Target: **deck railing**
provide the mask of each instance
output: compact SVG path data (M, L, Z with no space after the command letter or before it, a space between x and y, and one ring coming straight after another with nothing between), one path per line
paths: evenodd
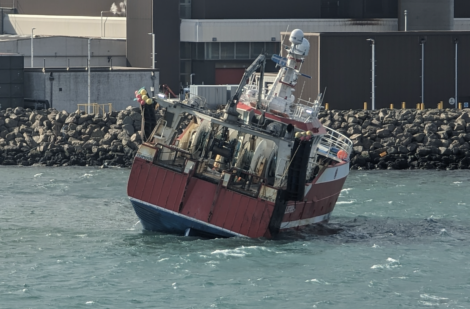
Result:
M340 150L344 150L349 156L352 152L353 144L349 138L342 134L330 128L325 126L326 131L327 129L327 134L325 134L320 142L320 150L326 153L327 156L336 160L338 160L337 154Z

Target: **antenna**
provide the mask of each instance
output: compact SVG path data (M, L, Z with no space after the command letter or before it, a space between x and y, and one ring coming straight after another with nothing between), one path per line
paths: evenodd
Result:
M323 104L323 100L325 96L327 89L327 87L325 87L323 94L320 94L321 97L319 101L321 106L322 102Z
M301 91L300 95L298 99L298 103L300 103L300 102L303 92L305 84L305 81L304 81Z
M280 55L282 58L282 53L283 49L284 41L285 36L282 36L281 34L281 44L280 51ZM289 26L290 26L289 23L286 29L286 32L288 32Z

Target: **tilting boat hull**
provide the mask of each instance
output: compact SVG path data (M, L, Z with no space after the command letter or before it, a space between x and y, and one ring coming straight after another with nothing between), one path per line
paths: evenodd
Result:
M245 237L245 236L195 219L166 209L134 198L130 198L131 203L144 229L148 231L159 232L180 235L193 235L209 237Z
M241 195L221 187L217 193L217 185L157 166L136 157L128 186L129 198L142 225L145 230L181 235L194 235L212 238L217 237L271 237L267 223L272 203ZM304 202L288 202L280 228L280 232L307 227L315 224L328 222L349 171L349 164L345 163L337 166L328 167L318 178L315 182L306 186ZM178 193L178 199L171 198L168 194L172 187ZM208 220L211 204L213 213L212 220ZM156 205L154 201L161 201L163 205ZM221 195L215 199L214 195ZM219 214L224 214L222 218Z

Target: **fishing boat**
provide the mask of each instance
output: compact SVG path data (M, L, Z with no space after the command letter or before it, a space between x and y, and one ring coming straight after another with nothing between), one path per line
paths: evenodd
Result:
M272 238L282 232L328 222L349 172L349 159L352 149L352 142L346 136L321 124L317 116L322 109L323 93L312 101L296 99L293 94L299 77L309 77L299 71L311 47L300 29L290 32L290 45L284 45L287 56L272 55L271 60L276 61L279 71L273 82L266 82L264 78L264 67L268 56L262 54L248 67L234 95L217 111L204 109L203 98L193 96L186 100L172 99L160 94L151 99L164 111L164 115L156 123L153 130L139 148L134 160L127 187L128 196L142 225L145 230L189 236Z

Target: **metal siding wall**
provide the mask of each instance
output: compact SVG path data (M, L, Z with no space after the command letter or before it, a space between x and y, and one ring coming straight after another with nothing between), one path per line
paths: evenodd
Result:
M277 42L280 42L280 32L284 32L288 28L292 30L297 28L302 30L306 33L341 32L387 32L396 31L398 27L397 19L377 19L363 20L341 19L313 19L308 20L304 19L291 20L287 19L253 20L246 19L244 20L183 20L181 24L181 41L188 42L211 42L214 37L220 42L269 42L274 37Z
M206 85L211 85L215 84L215 61L193 60L192 65L193 71L195 74L193 77L193 84L197 84L201 85L203 83Z
M407 26L408 30L453 30L454 24L454 0L399 0L398 8L399 30L404 31L404 10L407 10Z
M421 102L421 48L419 44L419 39L417 35L379 35L373 37L376 41L376 108L389 108L392 102L396 108L401 107L401 102L406 102L408 108L416 107L416 103ZM365 82L371 88L370 78L371 74ZM371 108L371 99L367 97L368 107Z
M34 35L38 37L57 36L94 37L100 37L125 39L126 37L126 17L103 17L102 21L100 17L76 16L56 16L54 17L46 15L29 15L11 14L4 17L4 31L9 34L23 35L30 38L31 32L31 28L35 27Z
M452 39L452 35L433 35L427 36L427 40L425 44L425 78L424 83L425 95L424 100L425 106L432 108L437 107L437 103L440 101L448 102L450 97L454 97L455 90L455 67L454 43Z
M468 0L454 0L454 17L457 18L470 18L470 1Z
M82 0L78 1L70 0L16 0L16 6L19 14L40 15L57 15L80 16L100 16L102 11L109 11L113 3L119 4L122 1L110 0ZM127 5L131 2L135 2L134 0L130 0Z
M219 85L235 84L239 84L245 71L243 68L216 68L215 71L215 76L216 84Z
M206 99L206 106L212 109L217 109L221 105L226 104L227 100L227 86L225 85L218 86L210 85L190 85L190 95L195 95L200 96Z
M327 87L327 90L324 102L329 103L331 109L362 109L364 101L370 101L371 55L371 49L366 39L371 36L365 35L360 35L342 34L330 35L322 33L320 36L320 53L321 57L320 72L320 89Z
M466 56L470 53L470 34L456 34L455 36L459 38L459 47L458 54L459 52L458 63L459 68L458 71L458 91L459 101L464 102L469 102L462 99L470 100L470 89L469 85L470 77L470 57Z
M156 49L155 47L157 66L160 71L160 84L167 84L175 93L179 93L180 89L180 33L179 0L153 0L153 31L155 34Z
M231 1L209 0L192 0L192 19L271 19L280 18L284 19L293 18L319 18L321 15L321 0L290 0L288 5L295 9L285 11L281 8L285 3L280 1L264 0L245 0Z
M151 36L147 34L152 32L152 0L140 0L138 1L129 1L127 7L127 60L129 66L147 68L151 68L151 63L152 41Z
M0 58L0 101L1 109L4 109L10 107L24 106L24 89L23 68L22 66L24 57L21 55L2 55Z
M470 79L470 59L464 55L470 52L470 32L394 32L396 33L342 34L320 34L321 45L320 90L327 86L328 90L324 101L330 103L330 109L362 109L364 100L368 102L369 110L371 106L371 48L366 39L370 37L375 39L376 65L376 109L390 107L390 103L394 103L395 108L401 108L401 102L406 102L407 108L415 108L417 103L421 103L421 53L420 38L426 35L424 82L424 102L426 107L434 109L439 101L444 101L446 107L451 107L447 103L450 97L454 97L454 64L455 46L453 41L454 37L459 37L459 60L458 64L459 84L458 95L460 100L470 100L470 92L467 84Z

